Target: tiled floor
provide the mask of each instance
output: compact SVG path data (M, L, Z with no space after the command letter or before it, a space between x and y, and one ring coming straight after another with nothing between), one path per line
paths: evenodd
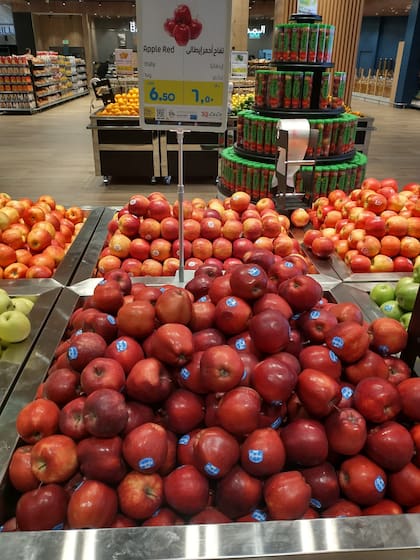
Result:
M124 184L113 181L110 185L104 186L101 176L95 176L91 135L88 129L92 99L87 96L33 115L0 114L0 191L8 192L13 198L24 196L36 197L44 193L52 194L60 203L65 205L116 206L124 204L133 192L148 193L155 190L163 191L171 201L176 198L177 186L161 184L153 185L149 182ZM372 134L368 155L368 175L380 178L395 177L401 185L413 181L420 181L420 111L409 109L398 109L382 104L369 102L354 98L352 106L354 110L360 110L367 116L374 117L375 130ZM185 197L201 196L207 199L217 195L216 185L208 182L201 184L185 184Z

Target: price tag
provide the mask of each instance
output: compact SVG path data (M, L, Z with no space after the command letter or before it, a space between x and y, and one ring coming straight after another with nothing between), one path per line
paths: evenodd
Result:
M230 72L230 43L232 0L192 0L181 3L177 0L140 0L137 4L137 12L139 55L139 81L141 113L140 118L141 127L147 129L173 129L202 130L222 132L227 128L228 85Z

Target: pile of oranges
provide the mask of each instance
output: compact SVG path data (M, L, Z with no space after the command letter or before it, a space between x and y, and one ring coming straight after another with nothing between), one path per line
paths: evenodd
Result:
M103 110L98 113L99 115L106 116L119 116L124 115L128 116L139 115L139 92L138 88L134 87L127 92L115 94L115 103L111 103L105 106Z

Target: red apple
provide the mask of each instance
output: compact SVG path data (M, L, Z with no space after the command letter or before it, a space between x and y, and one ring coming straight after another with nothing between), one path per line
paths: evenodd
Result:
M271 354L285 350L289 340L289 332L290 326L285 316L280 311L273 309L266 309L255 315L249 322L249 330L253 341L258 351Z
M144 354L141 346L134 338L127 336L123 336L117 338L111 342L105 350L104 357L113 359L118 361L122 368L127 375L131 369L136 363L144 358Z
M122 450L124 458L133 469L144 474L151 474L157 472L163 465L165 461L168 449L168 443L166 431L162 426L152 422L148 422L135 428L126 435L123 441L123 448Z
M227 345L213 346L205 350L201 358L200 367L201 384L208 392L225 392L230 390L238 385L243 375L244 367L238 352L233 348Z
M272 475L282 470L284 466L286 458L285 449L281 438L277 432L272 428L257 429L250 433L241 447L241 465L246 472L256 477L264 477Z
M379 423L392 419L401 411L401 398L397 389L390 383L386 380L376 377L368 377L363 379L357 384L354 394L354 407L369 421Z
M316 466L303 469L301 472L305 480L311 486L311 498L310 502L312 506L317 509L324 509L330 507L338 501L340 495L340 491L338 481L336 470L331 463L326 462Z
M178 389L169 396L165 403L165 408L167 416L168 428L176 433L183 434L188 432L200 425L204 418L204 402L201 397L186 389Z
M185 325L178 323L167 323L158 328L153 335L152 344L152 353L154 357L171 366L180 366L184 365L191 359L193 352L193 345L192 332Z
M109 438L97 438L92 437L84 439L77 444L77 455L80 466L80 470L86 478L100 481L111 485L119 483L126 474L126 466L122 458L122 443L121 438L117 437Z
M369 329L369 333L371 341L370 345L372 349L378 352L382 355L396 354L404 349L407 343L408 337L407 331L400 322L394 319L386 317L381 317L371 322Z
M60 411L58 406L53 401L42 398L39 398L25 405L19 412L16 419L16 429L20 437L28 444L34 444L41 439L57 432Z
M296 418L281 430L281 437L285 447L287 460L289 464L307 467L319 465L327 459L328 451L328 442L324 427L319 421L307 418Z
M75 442L69 436L58 434L54 434L43 438L34 445L31 452L31 466L33 474L42 482L47 484L65 482L75 473L78 467L77 451Z
M316 305L322 296L322 287L318 282L309 276L302 274L284 281L280 284L278 290L278 294L286 300L295 312L301 312L310 309Z
M172 390L172 381L164 365L158 360L151 357L139 361L134 365L130 371L126 381L126 387L127 395L134 399L147 404L153 404L162 402L168 397Z
M299 375L296 387L296 391L299 398L308 412L317 418L327 416L334 408L341 398L341 388L338 382L326 373L313 369L304 369Z
M136 299L133 302L125 303L119 308L117 315L117 325L125 334L134 338L143 338L149 335L154 330L155 322L155 310L152 304L145 300Z
M380 355L375 352L368 350L362 358L356 362L346 366L344 369L345 376L348 381L353 384L357 384L362 379L373 376L378 378L387 379L389 375L388 367L384 359Z
M256 430L259 425L260 419L261 397L255 390L249 387L240 386L233 389L225 393L218 405L217 414L218 420L223 428L230 433L237 436L245 436Z
M98 389L105 388L113 389L117 391L122 391L125 386L125 373L123 368L118 361L112 358L101 357L95 358L88 363L82 371L80 377L80 384L83 391L88 395Z
M127 422L128 414L124 396L119 392L113 389L103 388L95 391L88 396L85 403L83 411L84 424L88 432L95 437L113 437L123 430Z
M392 471L399 471L411 461L414 453L414 443L409 431L400 423L393 421L389 421L369 429L365 450L366 455L384 469Z
M251 385L261 396L267 403L279 405L287 401L295 387L298 377L296 371L286 364L280 359L275 356L271 356L260 362L255 367L251 376Z
M345 460L341 465L338 476L340 487L346 498L353 501L357 504L363 506L370 506L375 504L384 498L387 482L387 477L384 470L368 458L362 455L355 455L355 456Z
M250 319L252 312L250 305L245 301L239 297L227 296L220 298L216 303L213 296L215 284L219 281L219 278L216 278L211 286L209 290L209 297L216 305L214 322L216 327L222 332L227 335L233 335L238 334L247 329L249 319ZM221 280L220 283L222 287L226 284Z
M224 477L238 461L240 453L239 445L233 436L220 427L215 426L213 427L205 428L198 433L195 439L194 454L194 465L205 475L212 479L219 479Z
M164 480L164 493L165 499L169 506L179 513L186 515L194 515L205 508L209 499L209 486L208 479L204 476L191 464L184 464L171 472Z
M261 501L262 497L262 482L256 478L253 477L240 467L236 465L218 484L216 498L216 504L222 513L233 519L246 515L255 509Z
M8 469L8 474L10 481L15 489L22 493L23 493L36 489L39 485L39 480L33 473L31 467L31 453L33 445L24 445L19 447L13 452Z
M289 520L301 518L308 508L311 495L311 489L299 471L289 471L280 473L274 475L267 480L264 486L264 497L270 517L275 520Z
M350 320L338 324L327 332L325 339L327 346L343 361L349 363L353 363L362 358L368 349L369 345L369 338L366 328L354 321Z
M74 529L101 528L110 527L114 521L117 513L118 501L116 491L104 483L94 480L86 480L80 484L71 496L67 510L67 519L69 527Z
M321 371L335 379L339 379L342 367L340 360L336 354L325 346L315 345L309 345L301 350L299 354L299 360L303 369L311 367Z
M403 414L409 419L418 422L420 419L419 401L420 402L420 381L418 377L412 377L401 382L396 386L401 400L402 410Z
M86 400L86 397L78 397L69 402L60 410L59 419L59 428L62 433L70 437L76 441L84 438L89 435L84 422L83 413Z
M38 488L24 493L19 499L16 506L16 521L20 531L39 531L63 528L66 517L67 507L67 495L63 487L56 484L47 484Z
M333 412L327 417L324 424L329 445L331 450L342 455L354 455L360 452L365 444L367 436L367 431L366 422L363 416L356 410L352 408L344 408Z

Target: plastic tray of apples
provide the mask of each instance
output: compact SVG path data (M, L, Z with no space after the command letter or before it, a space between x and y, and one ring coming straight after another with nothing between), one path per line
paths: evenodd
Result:
M264 557L301 558L328 551L338 558L366 558L366 552L397 550L401 560L420 547L415 515L404 515L396 502L399 496L407 509L419 496L411 481L359 454L365 437L363 416L378 425L385 411L394 413L396 387L382 377L365 384L366 399L351 387L384 363L375 350L388 343L393 354L402 347L401 332L382 333L372 327L374 339L370 351L367 332L361 322L376 320L355 304L355 296L343 283L327 292L309 275L286 282L279 295L266 293L262 268L252 263L236 268L234 295L221 296L228 287L223 275L208 296L217 300L215 315L209 319L209 299L196 296L193 304L183 289L128 282L123 276L96 283L92 293L80 295L75 287L63 289L45 325L35 351L31 353L0 416L0 506L3 554L20 560L29 554L36 560L67 548L69 560L92 551L91 528L108 527L95 534L94 552L99 558L116 552L134 560L141 546L142 558L201 558L201 544L212 558ZM267 365L271 354L283 353L279 386L264 387L265 372L244 354L251 343ZM399 446L397 453L383 452L381 435L371 445L376 461L405 460L411 449ZM383 409L370 410L366 403L377 384L391 400ZM329 445L339 461L337 478L315 467L326 462ZM195 374L199 362L190 359L196 345L204 345L199 372L206 370L206 391ZM336 323L328 310L339 302L338 314L356 321ZM308 361L305 367L297 331L312 341L305 349ZM356 473L361 472L373 483L365 495ZM221 348L229 354L221 355L224 374L219 378L217 363L211 365ZM95 362L105 355L113 367L100 373ZM393 477L392 496L396 501L383 500L388 477ZM282 471L286 456L301 465L296 470ZM199 439L194 440L193 428L203 425L204 392L206 420ZM347 424L348 406L342 400L359 400ZM242 335L251 308L258 304L249 322L250 337ZM288 419L281 431L282 446L275 431L287 413ZM359 426L356 437L346 435L346 425ZM332 484L332 490L317 486L318 476ZM271 439L258 441L256 425ZM314 371L314 366L331 368L330 375ZM406 381L410 371L401 364L400 377ZM157 387L149 384L143 376L159 379ZM323 356L310 354L314 348L324 348ZM254 370L251 388L246 381L252 366ZM304 438L312 432L315 438L314 447ZM53 464L45 458L52 453L48 445L54 445ZM346 363L346 378L340 381L341 367ZM216 393L226 393L221 402L215 402ZM311 417L299 414L302 403ZM260 395L265 395L265 406L260 410ZM239 519L247 521L259 524L230 523ZM298 377L297 364L307 372ZM406 439L409 430L398 424ZM274 465L264 461L273 453ZM215 506L209 506L209 487ZM386 514L381 517L360 517L364 515ZM16 512L21 530L16 532ZM231 372L226 376L226 358ZM177 469L175 455L183 466ZM305 466L305 481L300 471Z

